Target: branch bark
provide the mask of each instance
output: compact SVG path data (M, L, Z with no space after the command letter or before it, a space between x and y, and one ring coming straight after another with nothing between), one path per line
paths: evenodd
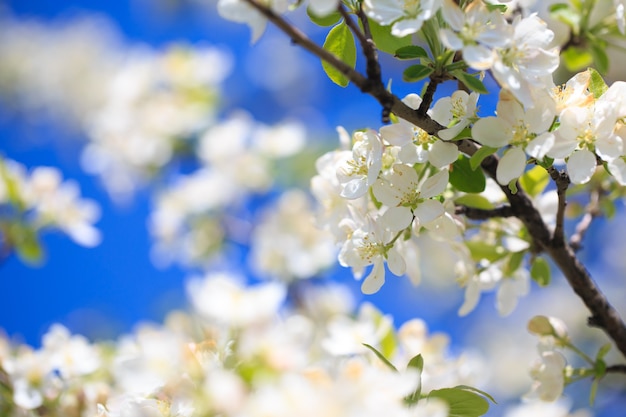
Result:
M574 291L579 296L591 313L588 323L592 326L601 328L613 341L622 354L626 357L626 325L618 313L598 287L585 267L580 261L569 244L563 239L553 239L554 236L529 198L518 185L516 194L512 193L505 184L501 189L505 194L515 217L521 220L534 240L538 249L548 254L559 268ZM384 109L389 109L397 116L419 127L431 135L436 136L443 127L426 114L422 114L404 104L397 96L386 90L382 82L366 77L312 41L303 33L276 14L269 8L261 4L256 0L245 0L292 39L293 43L297 44L342 72L349 80L363 92L369 94L379 102ZM486 174L495 179L498 160L497 156L491 155L483 160L482 167ZM455 142L462 152L472 156L478 149L478 145L469 139Z

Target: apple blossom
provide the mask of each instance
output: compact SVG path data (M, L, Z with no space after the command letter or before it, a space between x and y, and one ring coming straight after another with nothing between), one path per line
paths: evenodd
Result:
M418 32L421 28L424 22L434 17L441 6L441 0L365 0L364 3L364 10L369 17L383 26L392 25L391 32L394 36L401 37Z

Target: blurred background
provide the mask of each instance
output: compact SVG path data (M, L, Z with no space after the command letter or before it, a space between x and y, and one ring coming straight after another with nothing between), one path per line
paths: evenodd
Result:
M144 321L161 321L168 311L186 307L185 282L203 268L159 261L167 254L155 249L153 223L159 190L142 180L145 170L110 167L92 155L102 155L101 131L115 122L94 118L95 111L111 105L106 87L112 74L122 73L119 84L132 91L157 66L194 51L204 51L197 67L206 71L196 76L218 96L219 103L210 100L210 116L216 119L244 116L263 126L283 125L304 127L306 140L301 159L291 158L275 165L279 181L261 193L253 192L236 208L237 221L250 229L265 214L268 205L285 185L307 189L316 157L338 145L336 125L351 130L382 125L379 105L352 86L342 89L326 79L318 60L292 44L271 26L251 48L249 27L220 19L211 0L58 1L34 0L0 1L0 154L28 167L53 166L80 185L82 197L97 201L102 211L96 226L102 233L102 242L94 248L81 247L61 233L44 234L45 259L33 266L12 255L0 263L3 300L0 304L0 326L13 340L37 346L51 324L58 322L95 340L115 338ZM535 339L525 331L525 322L535 314L555 315L565 320L581 343L594 352L605 340L602 333L585 328L586 311L557 273L551 286L521 300L517 312L506 318L498 317L491 294L484 295L479 308L467 317L459 318L456 313L463 300L463 290L456 286L448 256L436 242L428 241L422 245L422 284L415 288L408 279L389 276L383 289L374 296L363 297L350 271L335 265L316 276L320 282L336 281L347 286L356 302L370 301L387 314L393 314L396 326L413 317L425 318L432 330L450 333L453 350L469 349L498 364L487 377L496 399L524 393L531 382L526 370L536 355ZM590 229L581 256L615 306L626 316L624 237L626 218L619 214L611 223L600 219ZM226 256L213 262L216 268L235 270L252 280L263 279L249 259L247 245L235 239L227 247ZM625 400L623 379L614 378L599 392L595 415L622 415ZM419 91L421 85L401 83L401 64L383 55L384 77L393 79L393 91L400 96ZM567 393L576 407L585 407L589 383L575 384ZM290 17L321 43L327 30L306 23L306 17L296 13ZM496 93L479 100L482 115L494 111ZM196 166L182 158L173 169L190 173ZM160 121L159 106L155 112L135 124ZM183 78L176 80L186 92L194 90Z

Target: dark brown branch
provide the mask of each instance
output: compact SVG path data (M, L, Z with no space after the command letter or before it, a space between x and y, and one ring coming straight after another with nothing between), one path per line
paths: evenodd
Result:
M592 314L589 324L603 329L613 341L622 354L626 357L626 326L620 316L597 286L570 246L564 243L556 245L552 238L552 234L530 199L519 186L515 194L506 186L501 186L516 217L522 221L540 251L546 252L553 260L562 272L575 293L580 297ZM443 127L427 115L420 114L406 105L395 95L387 91L382 83L374 83L336 57L313 42L304 34L256 0L246 0L292 39L294 43L299 45L336 68L363 92L371 95L385 108L389 108L395 115L419 127L431 135L436 135ZM481 165L486 174L495 179L498 160L493 154L484 159ZM461 151L472 156L478 149L478 145L468 139L455 142Z
M468 218L474 220L484 220L492 218L512 217L516 215L515 214L511 206L506 205L506 206L497 207L497 208L488 210L475 208L464 206L457 206L455 210L455 214L460 215L464 215Z
M556 217L556 224L553 235L552 242L554 246L563 246L565 243L564 220L566 204L566 192L570 184L570 180L568 174L564 171L559 171L552 166L547 170L555 183L557 188L558 201L558 205Z
M612 365L607 367L606 369L606 373L625 373L626 375L626 364L620 364L616 365Z
M585 209L585 213L576 226L574 234L570 237L570 245L574 251L579 251L582 247L582 241L593 220L600 215L599 205L600 191L595 189L590 192L590 200Z

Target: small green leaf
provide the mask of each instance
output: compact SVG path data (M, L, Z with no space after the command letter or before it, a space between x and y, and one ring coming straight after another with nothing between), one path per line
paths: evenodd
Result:
M596 356L597 361L598 360L602 360L611 349L612 348L612 344L611 343L607 343L600 348Z
M596 99L601 97L608 89L608 87L601 74L593 68L589 68L588 70L590 73L590 78L589 89L590 91Z
M510 254L509 259L506 265L504 273L508 276L514 273L520 266L525 256L526 251L521 251L519 252L514 252Z
M467 87L473 91L477 92L481 94L488 94L489 92L481 80L472 75L460 70L450 72L454 77L460 81Z
M591 53L586 49L571 46L567 48L561 53L561 57L567 69L572 72L576 72L581 70L586 67L588 67L593 64L593 57Z
M590 390L589 402L590 406L594 405L597 392L599 385L600 378L594 378L592 382L592 384Z
M319 26L325 27L335 25L341 18L341 14L337 11L331 13L331 14L324 16L318 16L313 13L308 7L306 11L311 21Z
M428 66L416 64L409 67L404 70L403 75L403 80L407 82L416 82L421 80L427 77L434 72L434 69Z
M579 32L580 22L581 17L579 13L575 10L568 4L562 3L558 3L556 4L552 4L549 8L550 16L554 19L564 23L574 29L575 34Z
M485 197L479 194L468 193L461 196L455 199L455 204L478 209L489 210L494 208L494 205Z
M324 43L323 48L335 55L344 62L353 68L356 63L356 48L353 34L345 23L342 22L332 28L328 34ZM340 86L345 87L349 84L349 79L333 66L322 60L323 68L329 78L335 83Z
M19 224L14 224L9 228L10 240L14 242L15 248L18 256L26 263L33 265L38 265L42 263L44 254L37 232L34 229L27 225Z
M431 391L428 396L430 398L438 398L446 402L449 407L449 417L478 417L487 413L489 409L489 402L483 397L474 392L462 388L456 387L454 388L447 388Z
M454 388L456 388L474 392L483 396L487 398L492 402L495 404L498 404L495 400L491 395L484 391L471 386L465 385L459 385Z
M476 170L480 165L485 158L494 153L499 149L486 146L483 146L471 156L470 161L470 166L472 170Z
M511 193L513 194L517 194L518 190L517 185L518 182L517 179L514 179L509 182L508 187Z
M415 45L409 45L403 47L396 50L394 56L399 59L408 59L425 58L429 58L428 54L425 49L419 46Z
M408 363L407 368L413 368L417 370L419 374L419 378L417 387L415 391L405 398L405 401L410 405L417 403L419 401L421 393L421 375L423 370L424 364L423 358L421 354L417 354L419 355L413 357Z
M381 51L393 55L398 49L412 44L412 40L410 35L399 38L391 34L391 25L387 26L383 26L371 19L368 19L368 21L373 40L376 46Z
M369 344L363 343L363 347L364 346L370 350L386 365L392 370L396 371L397 373L397 368L380 352L375 348Z
M485 3L486 6L488 11L490 12L497 11L501 13L505 13L507 10L507 6L504 4L493 4Z
M606 52L606 46L598 43L593 43L591 46L591 52L595 66L600 73L605 74L608 72L609 66L609 58Z
M549 183L550 179L549 175L545 168L540 166L536 166L531 169L525 172L519 179L521 188L526 191L529 195L534 197L540 194L545 188Z
M472 169L469 158L461 155L457 161L452 166L449 173L449 181L457 190L469 193L479 193L485 190L486 184L486 179L482 169Z
M535 257L533 261L531 266L530 273L532 278L539 286L544 287L549 286L551 279L551 274L550 267L548 263L544 258L540 257Z
M470 241L466 241L465 244L469 250L473 260L477 262L482 260L486 260L490 262L494 262L498 260L503 258L507 253L502 246L490 244L483 241L472 240Z

